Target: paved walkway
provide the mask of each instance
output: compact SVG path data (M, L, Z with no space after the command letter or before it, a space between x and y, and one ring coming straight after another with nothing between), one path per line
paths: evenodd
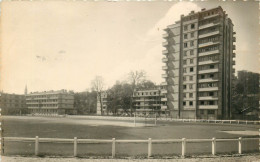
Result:
M44 158L34 157L10 157L2 156L2 162L36 162L34 161L41 162L81 162L85 161L90 162L174 162L223 162L260 162L260 153L255 155L240 156L236 156L230 157L232 156L210 157L205 157L180 159L181 158L171 159L94 159L74 158L52 158L48 157Z

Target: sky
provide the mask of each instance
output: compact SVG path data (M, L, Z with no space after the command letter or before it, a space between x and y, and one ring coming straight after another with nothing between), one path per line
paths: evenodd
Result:
M237 39L236 46L236 71L241 70L247 70L255 72L259 72L259 14L257 2L141 2L93 2L53 1L15 1L3 1L1 5L1 72L0 89L5 92L23 94L26 84L29 92L66 89L78 92L91 88L91 81L98 75L103 77L107 88L112 86L117 80L122 81L126 79L128 73L132 70L143 70L147 72L147 78L158 84L162 82L161 74L164 73L162 69L163 64L161 60L163 56L162 54L163 30L166 26L172 24L179 19L182 14L187 15L191 10L199 11L203 8L209 9L221 6L233 21Z

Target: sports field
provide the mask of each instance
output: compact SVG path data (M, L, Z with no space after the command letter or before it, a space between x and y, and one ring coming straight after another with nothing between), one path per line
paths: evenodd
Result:
M146 139L150 138L155 139L170 139L191 138L196 139L205 138L209 139L214 137L221 138L258 137L258 132L259 126L251 125L241 125L197 123L188 123L164 121L157 121L157 125L154 127L154 121L137 120L136 127L134 127L133 120L127 119L123 120L113 119L98 119L86 117L34 117L4 116L2 119L3 137L33 137L37 136L47 138L72 138L76 137L79 139L109 139L113 138L120 139ZM55 143L40 143L39 150L40 155L55 155L73 156L73 144ZM111 143L108 144L78 144L78 152L79 156L111 156ZM121 143L116 145L116 156L147 156L147 144L131 144ZM10 142L6 142L4 145L4 151L5 155L34 155L34 143ZM169 144L153 144L153 155L162 156L171 156L181 154L181 143L175 143ZM204 143L187 143L187 155L202 154L211 154L211 142L206 142ZM237 142L217 142L217 154L237 153L238 143ZM258 150L258 140L253 141L243 141L242 146L242 152L252 152Z

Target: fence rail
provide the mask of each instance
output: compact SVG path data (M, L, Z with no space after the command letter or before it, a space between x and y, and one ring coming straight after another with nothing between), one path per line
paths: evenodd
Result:
M243 137L228 139L218 139L214 138L210 139L188 139L184 138L180 139L155 139L149 138L146 140L126 140L122 139L116 140L115 138L109 139L79 139L76 137L72 138L74 139L54 138L39 138L37 135L35 138L13 137L3 137L1 138L2 150L2 155L4 155L4 142L34 142L35 144L35 155L38 156L39 154L39 147L40 143L50 142L55 143L72 143L74 147L73 152L73 156L77 157L78 153L78 151L77 144L84 143L92 143L90 144L99 143L111 143L112 145L111 149L112 148L111 152L112 158L114 158L116 154L116 143L147 143L148 145L148 149L147 156L149 159L152 155L152 144L155 143L181 143L181 156L184 158L186 154L186 147L187 143L193 143L210 142L212 146L211 149L212 155L216 155L216 148L217 142L221 142L236 141L238 142L238 154L242 154L242 141L255 140L259 140L260 142L260 137L252 138L241 138Z

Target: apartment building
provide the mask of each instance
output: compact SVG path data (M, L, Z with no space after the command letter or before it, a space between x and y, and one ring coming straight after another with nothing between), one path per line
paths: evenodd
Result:
M107 101L108 93L104 91L104 92L101 93L101 102L100 104L100 99L98 95L97 98L97 115L104 115L102 114L107 113L108 108L107 110ZM101 109L101 105L102 107L102 112Z
M163 37L166 41L161 44L166 48L162 52L164 56L162 60L166 65L162 67L165 72L162 76L165 80L164 85L167 86L165 93L167 96L167 104L168 108L171 112L172 117L179 118L228 119L231 117L231 106L232 80L234 76L235 55L234 51L236 47L234 43L236 40L232 21L221 7L217 7L209 10L203 9L198 12L191 11L187 16L181 15L180 20L166 27Z
M27 110L26 104L25 95L11 94L1 92L0 95L0 106L2 115L13 115L22 114L26 113L26 108Z
M133 104L134 108L136 111L137 115L144 115L153 114L156 112L165 114L165 113L167 110L167 96L161 92L164 91L164 90L162 86L157 86L157 87L146 89L135 89L133 96Z
M65 90L60 90L58 91L52 91L36 92L30 93L26 95L26 104L28 108L30 113L34 115L57 115L72 114L76 114L76 110L74 108L74 94Z

